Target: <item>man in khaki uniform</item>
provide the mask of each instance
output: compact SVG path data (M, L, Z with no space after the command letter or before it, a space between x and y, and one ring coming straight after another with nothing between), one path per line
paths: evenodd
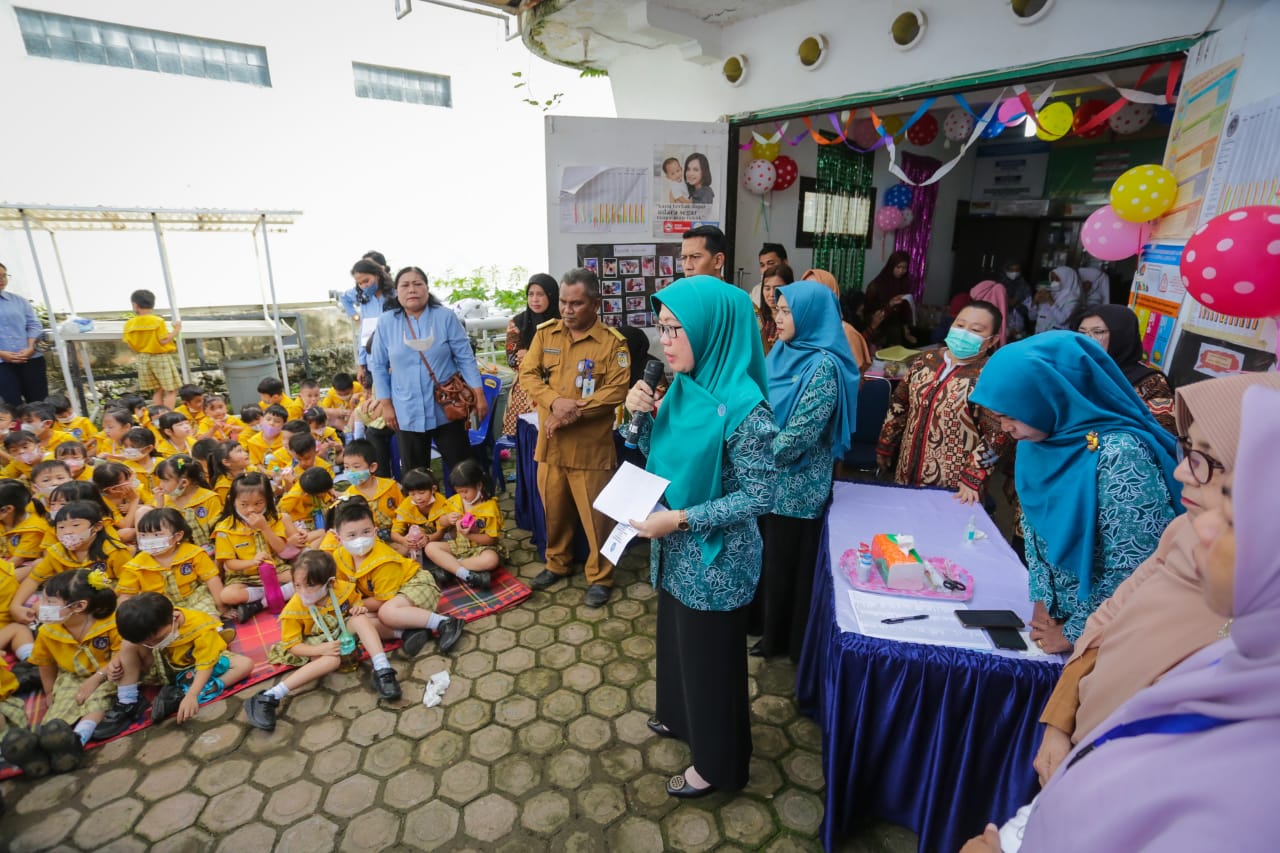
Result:
M537 406L540 426L535 455L538 466L537 483L545 509L547 534L546 567L530 584L535 589L545 589L569 575L575 519L582 523L590 548L584 568L589 587L584 600L591 607L603 606L611 596L613 566L599 554L611 526L608 519L591 506L618 467L612 433L616 408L625 400L629 378L629 351L622 333L598 321L600 295L597 275L586 269L573 269L563 277L559 295L561 318L541 323L520 366L519 383Z

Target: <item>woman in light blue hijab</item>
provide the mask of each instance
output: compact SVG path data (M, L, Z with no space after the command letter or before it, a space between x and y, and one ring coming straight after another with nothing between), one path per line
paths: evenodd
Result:
M833 462L847 450L855 428L859 372L844 333L839 305L830 289L818 281L802 281L779 288L774 313L779 337L765 362L769 373L770 400L779 431L773 447L780 478L772 512L761 520L764 545L762 575L753 608L763 635L750 652L761 657L786 654L797 661L806 625L822 526L831 493Z

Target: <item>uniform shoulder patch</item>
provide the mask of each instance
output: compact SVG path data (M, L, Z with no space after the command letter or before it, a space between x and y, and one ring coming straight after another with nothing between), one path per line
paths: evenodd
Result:
M605 326L609 333L611 333L613 337L620 341L626 342L625 336L617 328L610 326Z

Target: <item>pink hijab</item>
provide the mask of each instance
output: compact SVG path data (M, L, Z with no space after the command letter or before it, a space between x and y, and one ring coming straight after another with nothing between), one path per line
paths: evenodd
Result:
M1007 298L1007 293L1004 287L995 281L987 280L975 285L969 292L972 299L990 302L998 307L1001 313L1002 322L998 338L1000 346L1004 346L1007 342L1008 315Z

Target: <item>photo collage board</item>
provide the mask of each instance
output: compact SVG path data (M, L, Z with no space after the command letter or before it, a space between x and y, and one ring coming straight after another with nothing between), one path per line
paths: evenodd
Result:
M679 267L681 242L670 243L602 244L578 244L578 265L596 272L601 284L601 321L615 328L627 326L651 328L657 325L649 298L683 275Z

